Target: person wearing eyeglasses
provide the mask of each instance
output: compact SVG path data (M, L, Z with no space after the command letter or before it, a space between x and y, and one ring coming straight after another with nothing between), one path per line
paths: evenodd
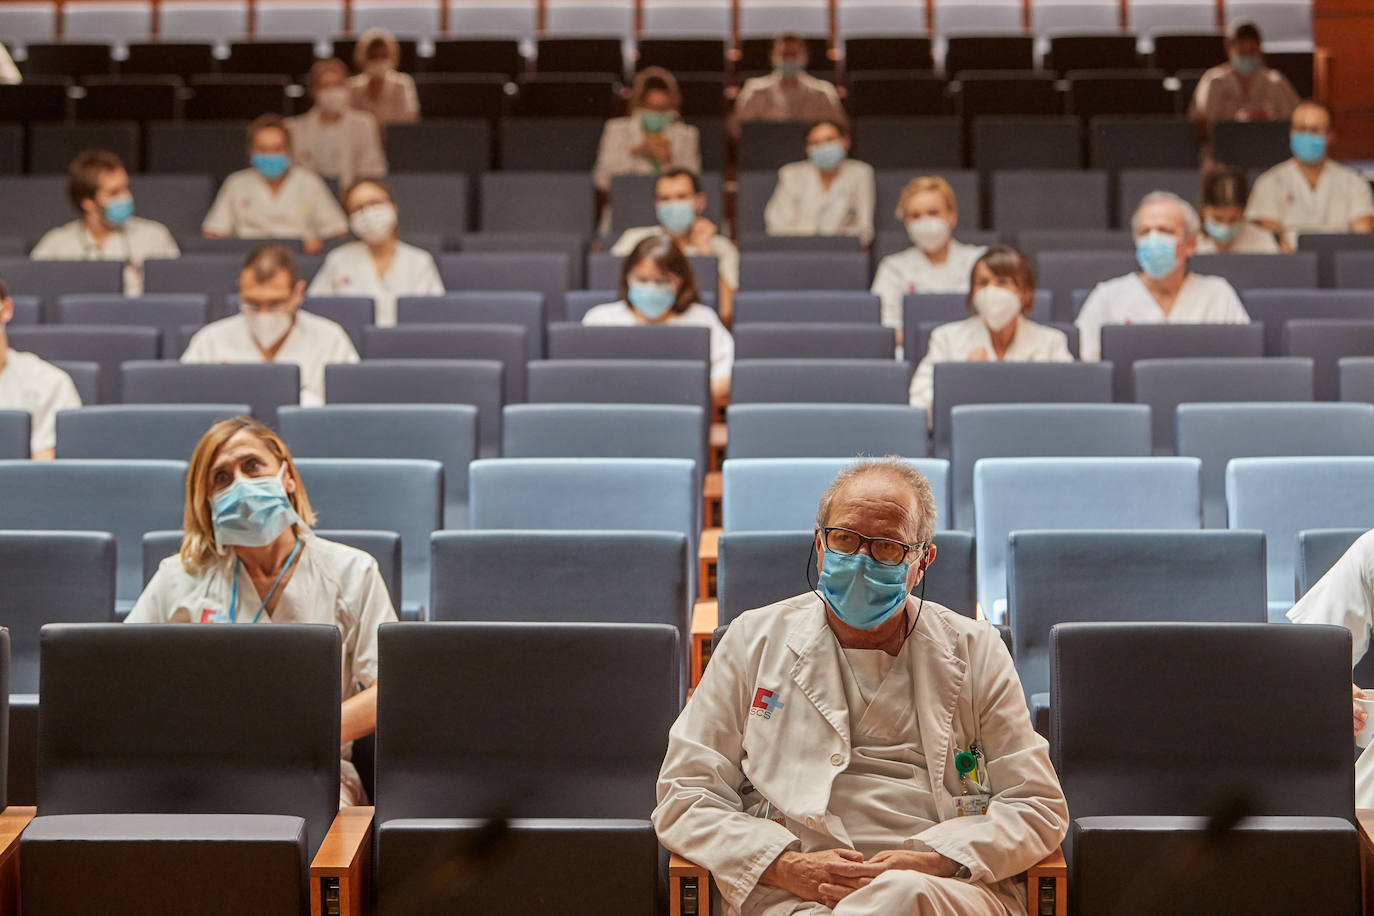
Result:
M929 482L903 458L859 460L836 476L818 505L814 544L816 583L811 591L741 615L731 623L685 710L671 729L652 818L663 846L711 871L729 914L760 916L833 912L853 916L906 913L1002 916L1028 912L1023 882L1017 877L1058 846L1067 831L1067 807L1044 740L1034 731L1013 663L995 628L925 600L922 582L934 560L935 501Z
M294 363L300 367L300 405L317 407L325 403L325 365L336 363L356 363L360 359L346 331L337 322L302 310L306 290L296 260L288 249L278 243L261 244L248 254L238 280L240 313L211 323L195 332L180 360L184 363Z

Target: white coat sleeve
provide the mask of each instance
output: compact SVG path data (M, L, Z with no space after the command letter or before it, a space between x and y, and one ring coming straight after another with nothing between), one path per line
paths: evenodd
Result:
M1374 194L1367 181L1361 179L1352 183L1350 207L1350 217L1352 221L1374 216Z
M892 256L888 255L879 262L870 291L879 297L881 302L881 322L884 327L903 328L903 302L907 285L902 279L900 274L892 264Z
M415 278L415 290L409 295L442 295L445 291L442 278L432 255L424 251L425 256Z
M946 819L918 833L909 843L914 848L925 846L969 868L972 880L987 883L1002 881L1022 873L1054 850L1064 838L1068 827L1068 806L1050 760L1048 742L1035 732L1013 662L996 630L989 625L972 641L966 684L981 685L972 700L986 766L985 777L993 794L986 815Z
M624 150L626 139L617 128L618 118L606 121L598 146L597 156L593 168L593 179L595 187L601 192L609 192L612 177L626 170L625 162L629 159L628 151Z
M871 243L874 237L875 182L873 170L865 168L857 183L855 209L856 233L864 245Z
M1226 322L1236 324L1248 324L1251 320L1234 288L1227 284L1223 293L1226 297Z
M738 910L754 890L762 873L784 851L801 846L799 839L779 823L743 811L743 738L753 691L744 655L746 636L736 624L726 634L688 704L669 732L668 748L657 785L657 805L651 817L663 846L709 870L726 899Z
M730 378L732 370L734 351L733 339L730 333L713 313L710 329L710 377L712 381Z
M133 607L125 619L124 623L162 623L168 621L174 608L171 607L172 599L170 593L171 575L164 570L164 566L160 564L158 569L136 601Z
M814 231L814 227L807 228L799 226L799 214L794 190L790 189L786 168L779 170L777 184L764 209L765 232L770 235L790 235L807 234Z
M397 621L397 616L375 559L367 555L362 566L357 592L348 599L357 603L358 622L358 633L353 655L352 677L363 690L376 682L378 675L378 629L382 624Z
M30 252L30 258L34 260L50 260L79 259L81 256L79 252L71 252L63 250L64 227L57 227L45 233Z
M1088 296L1074 323L1078 327L1080 336L1079 344L1080 358L1083 362L1100 362L1100 335L1102 324L1102 312L1106 304L1099 285Z
M228 237L236 235L236 222L232 202L233 193L231 186L235 177L231 175L222 184L202 224L202 231L213 235Z
M1278 183L1271 169L1258 177L1253 184L1245 212L1245 219L1251 222L1270 221L1281 224L1283 220Z
M82 403L74 383L66 372L54 367L53 383L43 394L42 401L31 414L31 452L35 453L53 448L57 445L56 424L56 416L59 411L80 408Z
M1293 623L1341 625L1352 633L1352 667L1364 656L1369 645L1371 630L1374 625L1374 530L1361 536L1318 582L1286 614Z
M1074 358L1068 344L1068 339L1065 333L1056 329L1049 329L1057 332L1052 335L1052 341L1049 346L1044 361L1049 362L1073 362Z
M309 216L310 230L310 237L321 238L330 238L345 235L349 232L348 219L330 191L324 180L317 175L312 175L313 190Z
M701 161L699 132L696 127L680 123L677 130L672 131L672 141L671 148L674 167L680 167L699 175L701 171Z
M339 260L339 249L335 249L328 254L307 289L307 296L328 296L333 295L337 292L336 277Z
M910 405L924 408L927 413L927 425L931 425L933 398L933 371L935 363L961 360L965 357L955 354L952 348L947 326L942 326L933 330L930 336L926 353L922 358L912 379L909 394ZM909 333L914 334L918 333L918 329L912 328Z
M192 336L180 358L180 362L189 364L210 363L218 362L213 353L204 328Z
M360 140L357 152L358 156L355 171L355 181L364 178L385 178L388 172L388 163L383 149L380 128L375 118L370 113L363 113L367 117L368 129L360 132Z

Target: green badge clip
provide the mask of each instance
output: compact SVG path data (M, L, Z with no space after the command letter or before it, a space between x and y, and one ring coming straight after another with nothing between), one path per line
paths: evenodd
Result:
M968 751L959 751L955 756L955 767L961 779L965 778L967 775L975 770L977 766L976 756L972 753Z

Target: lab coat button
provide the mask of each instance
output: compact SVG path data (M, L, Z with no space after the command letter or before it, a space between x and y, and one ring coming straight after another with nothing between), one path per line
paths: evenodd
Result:
M806 826L811 829L815 829L817 825L816 819L813 817L807 817L805 821Z
M830 759L831 765L840 766L843 762L843 756L837 753L831 755Z

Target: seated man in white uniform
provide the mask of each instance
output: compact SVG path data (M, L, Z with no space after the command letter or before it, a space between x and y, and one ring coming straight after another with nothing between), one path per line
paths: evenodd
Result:
M1369 233L1374 230L1374 196L1366 179L1354 170L1328 158L1328 147L1334 136L1330 111L1320 103L1308 99L1297 106L1291 117L1290 146L1293 157L1270 168L1254 180L1245 217L1278 235L1285 250L1294 250L1299 233Z
M35 260L111 260L124 262L123 286L126 295L137 296L143 293L143 263L150 258L177 258L181 252L170 231L161 223L135 216L128 172L117 155L106 150L85 150L74 159L68 169L68 196L78 214L77 218L46 233L30 253Z
M240 313L205 326L192 337L180 360L185 363L294 363L300 367L300 405L319 406L325 402L325 366L333 363L356 363L360 359L346 331L334 321L302 310L305 288L298 265L288 249L279 244L262 244L249 253L239 276Z
M1066 833L1068 811L1045 741L1034 731L1011 658L994 627L910 595L935 557L935 501L927 480L901 459L868 459L842 471L820 500L815 533L819 590L744 613L732 623L689 703L671 730L652 817L662 845L710 870L732 916L951 914L1001 916L1027 913L1025 883L1016 877L1057 847Z
M51 459L55 456L56 434L55 420L57 411L82 407L82 402L74 384L66 372L31 353L10 349L6 329L13 316L13 304L4 281L0 278L0 410L26 410L31 414L30 431L30 456L34 459Z
M1188 270L1187 261L1195 253L1200 227L1199 215L1190 204L1170 192L1158 191L1145 195L1133 216L1131 225L1136 243L1136 259L1142 271L1099 282L1089 295L1075 321L1080 333L1080 357L1084 362L1100 360L1100 330L1107 324L1245 324L1250 320L1236 292L1224 278L1195 274Z
M717 259L718 283L717 310L723 323L729 325L732 314L733 296L738 287L739 253L733 242L719 232L717 225L705 218L706 195L701 191L697 175L683 167L671 168L657 179L655 187L655 215L659 225L636 227L625 230L610 250L611 254L621 257L627 256L644 239L665 231L670 234L684 254L695 256L711 256Z
M736 100L732 121L736 134L739 124L748 121L810 121L822 119L844 119L845 115L837 90L832 83L809 75L806 71L809 55L806 43L800 34L788 32L774 38L770 59L773 69L772 73L747 79L741 87Z
M904 225L913 244L910 248L883 258L877 268L870 291L881 298L883 325L901 330L903 323L903 297L909 293L946 293L969 292L972 266L985 251L986 247L961 243L952 237L958 218L957 201L953 189L945 179L937 176L923 176L912 180L903 188L895 215Z
M1367 653L1374 626L1374 530L1361 536L1316 584L1288 611L1287 616L1293 623L1343 625L1352 632L1352 669ZM1374 752L1367 747L1357 760L1355 770L1355 801L1357 809L1374 807ZM1369 714L1356 702L1353 708L1353 727L1356 734L1363 730ZM1374 690L1366 692L1352 683L1354 699L1374 698Z
M806 136L806 160L785 165L779 171L777 184L764 210L766 234L808 236L845 235L858 237L865 246L873 239L874 231L875 176L872 166L848 157L850 138L848 129L843 122L826 120L813 124Z
M202 225L203 234L208 238L289 238L302 240L306 253L318 253L322 248L322 240L347 234L349 222L328 187L318 174L292 162L291 137L281 115L266 114L250 123L248 134L251 167L233 173L225 179Z
M374 302L374 323L382 328L396 325L398 296L441 295L444 291L442 280L433 257L427 250L401 242L398 232L398 210L387 187L377 180L365 179L348 189L343 196L350 226L359 241L346 243L331 251L308 288L310 296L347 296L370 297Z
M186 478L185 529L180 554L164 559L125 621L131 623L253 624L300 623L336 625L342 633L341 754L340 807L368 803L351 756L351 742L375 731L378 674L377 633L379 626L397 617L375 559L364 551L317 537L311 530L316 518L289 452L275 432L246 416L218 422L203 436L192 455Z
M346 188L362 178L381 178L387 175L387 162L382 146L381 131L376 118L369 112L352 109L348 83L349 73L346 65L335 57L318 61L311 67L308 83L314 105L306 113L287 119L286 124L291 136L291 144L297 163L324 177L338 180L340 187Z

